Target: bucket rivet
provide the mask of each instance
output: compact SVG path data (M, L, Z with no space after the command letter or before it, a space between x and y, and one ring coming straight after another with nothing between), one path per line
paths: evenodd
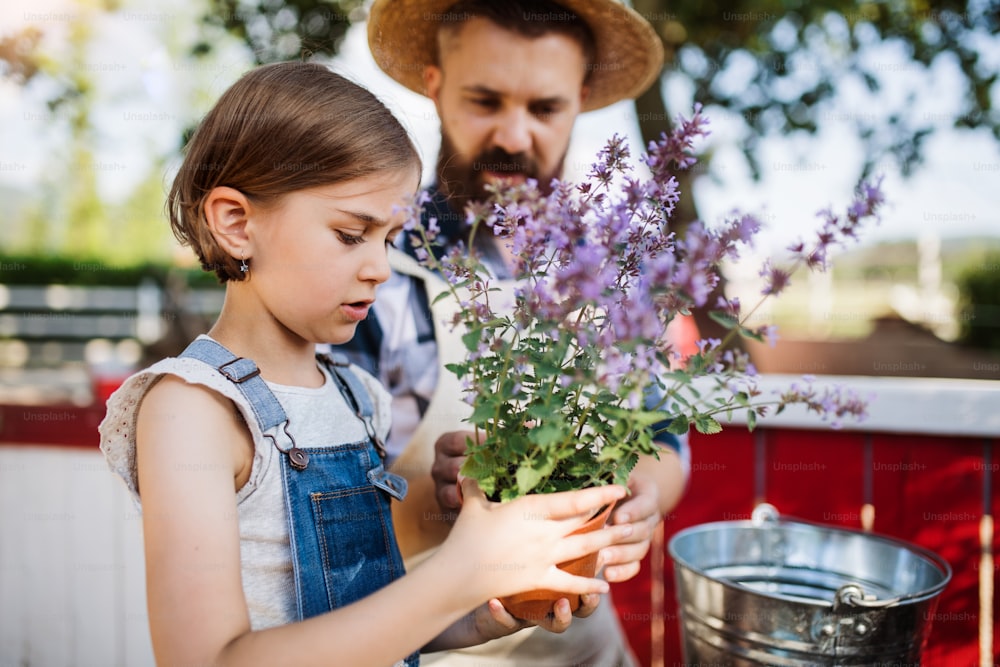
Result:
M835 627L831 624L827 624L823 625L821 629L821 633L825 636L830 637L835 635Z
M866 634L868 630L867 626L863 623L857 623L855 626L855 633L858 635L862 635Z

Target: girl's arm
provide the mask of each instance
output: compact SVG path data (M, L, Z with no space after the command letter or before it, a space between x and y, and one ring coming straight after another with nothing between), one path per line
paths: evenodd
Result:
M402 578L354 604L298 623L252 633L241 582L236 480L244 477L253 453L250 435L228 400L207 389L167 376L148 392L139 411L137 460L146 554L148 604L153 647L160 665L314 665L389 665L417 649L490 598L535 588L552 588L572 593L605 593L607 582L572 576L556 568L556 564L623 539L630 526L567 537L592 510L625 495L621 487L604 487L577 492L529 497L501 505L489 503L471 481L464 482L465 505L449 537L433 556Z

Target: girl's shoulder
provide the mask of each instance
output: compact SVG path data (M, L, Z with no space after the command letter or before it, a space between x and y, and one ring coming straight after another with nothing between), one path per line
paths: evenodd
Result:
M100 447L112 471L123 479L134 501L138 504L138 485L136 463L136 433L139 414L143 401L151 390L166 377L178 380L199 390L191 392L191 400L198 400L204 390L209 390L231 401L239 411L256 444L264 440L252 408L236 386L214 368L198 360L189 358L167 358L133 374L108 398L106 415L99 426ZM250 493L256 486L269 458L270 448L256 445L250 481L239 492L240 499Z

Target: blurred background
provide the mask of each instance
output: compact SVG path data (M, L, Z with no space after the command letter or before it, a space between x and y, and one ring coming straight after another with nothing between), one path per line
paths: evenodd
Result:
M818 210L845 203L861 177L881 175L889 204L880 226L866 229L856 244L838 250L827 274L796 277L791 290L756 313L756 319L777 324L782 346L748 344L760 371L792 373L1000 378L1000 212L995 204L1000 175L1000 39L998 2L802 2L771 0L695 3L637 0L633 6L657 28L668 51L662 79L642 97L581 116L567 163L568 178L583 173L612 131L628 137L635 154L696 104L704 105L713 129L695 169L681 176L684 220L718 221L734 210L757 213L766 223L755 258L728 269L728 291L749 305L758 299L760 258L781 256L782 248L816 228ZM60 392L74 402L89 402L89 384L170 352L207 326L220 302L213 278L199 273L188 251L176 247L162 213L164 196L186 138L220 92L255 63L295 58L319 59L376 91L413 131L430 177L438 141L437 117L429 101L397 85L374 66L365 39L365 3L358 0L185 0L168 4L147 0L15 0L0 7L0 332L1 391L41 399ZM77 389L50 386L52 369Z
M816 229L820 209L845 207L860 178L881 177L888 202L882 222L835 252L827 273L794 275L791 289L756 311L754 324L777 324L777 346L746 342L754 362L776 385L803 373L843 381L873 400L869 421L834 432L818 420L788 413L750 433L741 424L710 437L692 433L692 471L684 500L669 517L638 578L615 587L614 600L642 665L680 664L677 613L666 541L679 529L704 522L745 518L764 499L793 517L906 539L942 555L955 572L936 614L925 666L993 665L1000 656L994 636L1000 608L994 589L998 540L992 524L1000 503L1000 228L1000 1L924 2L917 0L843 1L758 0L686 3L634 0L632 5L657 28L668 53L660 82L641 97L578 118L565 176L581 176L612 132L627 136L634 154L701 103L712 125L697 167L680 175L682 221L720 222L734 210L755 213L768 225L747 262L727 267L727 291L749 305L760 298L759 264ZM373 65L365 35L366 1L348 0L3 0L0 11L0 665L151 665L139 515L95 446L105 398L135 367L176 352L209 326L222 303L222 289L172 237L163 214L164 196L192 129L221 93L254 64L286 59L318 59L375 91L410 129L423 156L428 183L438 145L438 122L431 102L398 86Z

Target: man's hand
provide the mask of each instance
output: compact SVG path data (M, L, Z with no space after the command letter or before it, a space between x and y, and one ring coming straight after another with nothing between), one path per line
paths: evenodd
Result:
M611 515L610 523L614 525L633 524L633 534L623 542L601 549L599 564L604 566L604 578L611 583L625 581L635 576L640 571L640 563L649 550L654 531L661 518L659 508L660 502L660 489L653 479L634 472L630 478L628 486L632 494L620 502Z
M568 599L562 597L554 603L552 612L542 619L534 621L528 621L516 618L509 613L498 599L493 599L475 611L474 616L478 633L484 641L506 635L527 627L536 626L553 633L561 633L569 628L574 617L585 618L591 615L597 608L601 600L600 594L584 594L580 596L581 603L576 612L571 612Z
M609 524L616 525L626 523L634 525L632 535L627 539L601 550L599 563L604 566L604 578L610 582L620 582L632 578L639 572L641 561L649 551L656 526L678 503L684 492L686 481L681 459L674 450L664 447L657 458L650 456L641 457L639 462L633 470L628 483L631 495L620 501L613 512Z
M456 431L446 433L439 437L435 443L435 456L431 471L435 486L435 495L441 509L446 512L456 512L461 506L461 501L457 487L458 473L465 459L467 438L475 437L471 431Z

